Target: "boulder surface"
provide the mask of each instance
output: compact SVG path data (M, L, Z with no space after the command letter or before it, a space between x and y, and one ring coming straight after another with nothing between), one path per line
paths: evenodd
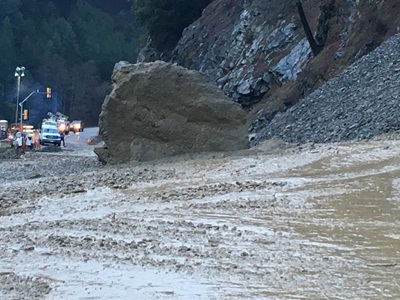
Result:
M205 152L240 150L248 147L248 142L246 122L246 115L239 105L234 103L225 96L205 74L180 67L173 64L160 61L149 63L131 64L127 62L120 62L116 64L112 75L113 91L105 98L99 120L100 134L104 142L104 146L95 150L101 161L112 164L133 161L148 161L176 155Z

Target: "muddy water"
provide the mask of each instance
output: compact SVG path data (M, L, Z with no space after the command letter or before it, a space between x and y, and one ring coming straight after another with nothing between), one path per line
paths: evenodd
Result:
M307 192L307 201L314 207L310 212L301 216L297 216L293 230L314 243L330 244L336 248L335 256L325 258L329 260L341 260L343 265L334 272L329 274L329 278L332 282L332 288L337 290L330 295L343 298L347 295L352 298L365 299L395 299L400 298L400 223L399 196L400 160L397 145L388 146L364 144L364 148L345 147L339 151L332 157L328 157L298 169L298 176L308 177L316 181L299 188L298 192Z
M308 147L279 154L266 154L262 151L242 156L176 162L145 166L161 176L152 179L132 181L124 191L100 186L85 193L60 197L43 197L37 202L29 201L14 214L0 218L0 299L18 299L35 291L40 299L400 299L400 174L399 141L381 141L376 142ZM21 279L12 288L3 278L11 273ZM41 285L30 282L26 278L36 278ZM121 178L128 171L121 168Z

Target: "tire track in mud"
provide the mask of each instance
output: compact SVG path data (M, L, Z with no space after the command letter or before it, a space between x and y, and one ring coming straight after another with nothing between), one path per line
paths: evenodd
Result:
M13 240L22 240L41 255L50 255L86 261L91 260L104 261L148 267L162 268L166 270L188 274L196 273L207 278L225 278L225 285L231 288L221 289L221 293L233 296L251 282L255 290L263 290L277 281L282 281L282 287L276 288L276 292L285 293L296 290L296 283L308 273L314 276L330 267L329 251L322 245L306 245L287 229L288 219L279 215L288 210L305 209L304 203L292 201L285 195L286 183L268 182L237 181L233 183L224 183L201 185L196 187L172 188L166 189L164 184L158 191L152 186L148 192L142 187L139 192L128 189L111 198L112 190L107 190L105 199L93 199L86 203L83 209L79 209L80 196L51 199L63 202L62 208L65 212L59 220L49 221L44 208L44 214L36 221L4 228L9 242ZM101 207L103 201L108 201L106 207L117 210L109 214L96 215L98 210L105 211ZM339 260L334 263L334 267L348 268L345 263ZM74 213L81 215L83 210L88 215L84 218L74 217ZM40 207L45 207L45 203L39 203ZM295 276L297 272L303 276ZM274 222L273 229L270 222Z
M43 278L36 276L20 276L12 272L0 272L0 295L1 299L12 299L8 297L12 294L19 296L16 297L11 298L13 299L43 299L51 290L50 284L47 282L48 278Z
M29 184L40 183L42 189L28 197L29 187L22 183L18 185L25 201L19 200L0 217L0 238L1 268L23 279L42 274L65 282L42 279L50 288L41 287L42 294L58 295L63 289L71 293L75 288L79 291L67 297L88 296L88 292L79 290L71 279L78 274L80 279L77 285L87 287L93 296L94 285L106 290L109 281L116 278L106 273L119 272L125 276L155 269L162 275L152 275L150 282L162 286L158 292L154 286L144 289L156 299L174 295L178 298L207 299L289 298L300 297L315 299L323 297L340 299L377 298L381 295L378 282L392 295L396 295L394 282L384 282L385 275L395 278L398 272L395 262L367 260L375 244L367 244L363 249L358 242L362 237L356 236L355 227L371 230L382 227L394 240L397 224L389 228L388 220L396 220L396 215L380 219L380 224L354 214L352 220L335 212L346 206L341 202L356 201L345 197L355 195L387 198L400 192L382 193L376 188L387 189L396 185L386 183L385 175L397 169L396 161L390 159L395 150L383 151L380 159L376 147L364 169L360 165L360 157L372 149L366 148L359 152L334 147L327 150L314 149L312 153L290 153L285 157L267 156L240 157L104 168L82 174L77 178L64 179L58 176L34 179ZM180 288L189 283L189 276L196 278L198 294L194 295ZM2 198L11 199L16 186L7 186ZM124 287L124 282L114 281L113 297ZM341 159L336 156L338 148L346 159L340 165L331 163ZM135 284L136 279L127 282L139 293L144 287ZM172 278L171 285L161 284L162 278ZM392 166L388 173L384 173L386 164ZM20 286L24 291L29 290L28 286ZM102 274L98 265L107 272ZM179 279L171 276L180 273ZM379 182L374 176L379 173Z

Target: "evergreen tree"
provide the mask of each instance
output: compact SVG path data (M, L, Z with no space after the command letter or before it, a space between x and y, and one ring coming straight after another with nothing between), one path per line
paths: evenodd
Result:
M1 0L0 3L0 19L2 20L5 18L3 17L9 16L11 17L17 14L18 14L21 4L20 0Z
M8 16L3 19L2 24L0 30L0 53L3 55L0 55L0 69L5 71L7 73L11 73L14 67L13 67L12 63L16 58L16 51L14 41L14 36L11 22ZM2 71L0 74L4 74Z
M25 76L22 81L23 88L21 98L29 90L51 86L54 96L51 103L41 103L35 98L31 116L35 113L44 113L39 119L46 117L47 111L41 112L40 108L47 109L57 109L66 114L73 113L93 124L97 124L98 115L103 100L110 88L110 79L114 64L121 60L135 61L139 49L138 42L143 32L143 28L137 23L126 0L116 0L111 2L107 0L1 0L0 5L0 82L0 118L12 120L15 112L15 81L14 72L16 66L25 66L29 76Z
M77 35L77 38L82 49L82 59L85 61L94 60L98 67L102 79L108 79L115 63L121 60L134 60L137 54L136 48L131 48L131 44L125 42L122 34L116 33L114 30L114 23L112 18L101 11L91 6L87 3L82 1L78 1L77 5L70 18L70 21ZM130 49L128 57L124 56L123 47Z
M158 48L163 49L171 49L174 47L181 36L183 29L189 25L200 16L202 11L212 0L199 0L195 1L191 0L130 0L133 4L132 9L139 19L147 29L153 41Z

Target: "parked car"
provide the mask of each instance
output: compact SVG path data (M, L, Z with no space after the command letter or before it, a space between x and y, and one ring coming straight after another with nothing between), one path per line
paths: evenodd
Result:
M83 132L84 129L84 125L82 121L80 120L75 120L71 122L69 127L70 131L75 132Z

